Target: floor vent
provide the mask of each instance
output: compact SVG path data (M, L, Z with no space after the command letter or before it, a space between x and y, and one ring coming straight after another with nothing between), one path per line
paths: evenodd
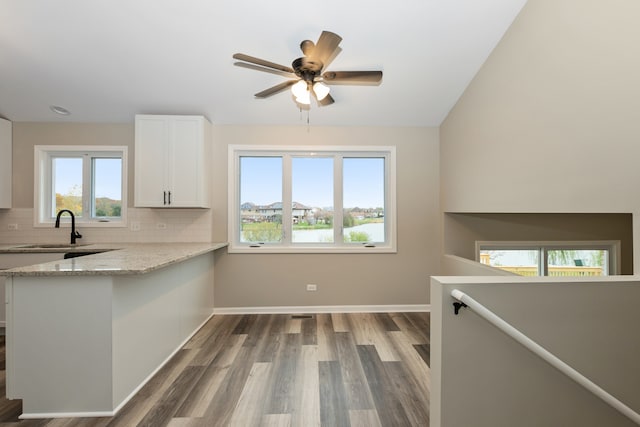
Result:
M292 315L291 318L294 319L312 319L313 317L313 315Z

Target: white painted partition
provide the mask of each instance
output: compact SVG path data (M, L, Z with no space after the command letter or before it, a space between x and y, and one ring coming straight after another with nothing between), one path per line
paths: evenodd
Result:
M7 397L23 400L23 418L78 417L101 417L114 415L189 338L213 314L214 256L209 252L146 274L117 275L29 276L10 276L7 280Z
M441 257L441 274L448 276L517 276L516 274L487 265L480 263L476 261L453 255L446 254Z
M457 289L469 295L638 413L640 409L640 368L640 334L637 329L640 324L640 278L619 276L577 281L573 279L488 277L433 277L431 283L431 372L432 376L431 427L450 426L516 426L520 427L547 426L616 427L635 426L633 422L469 309L463 307L457 316L454 312L452 290Z

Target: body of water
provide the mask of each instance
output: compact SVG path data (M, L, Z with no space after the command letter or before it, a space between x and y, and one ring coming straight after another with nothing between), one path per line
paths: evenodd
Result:
M318 229L316 230L294 230L292 236L292 241L298 243L311 243L332 242L333 236L333 229ZM370 223L349 228L345 228L344 232L346 236L351 232L364 232L368 234L370 242L384 242L384 223Z

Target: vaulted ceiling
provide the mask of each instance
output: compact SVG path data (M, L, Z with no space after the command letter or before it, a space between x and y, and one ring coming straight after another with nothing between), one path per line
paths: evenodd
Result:
M360 0L326 0L322 2L223 0L3 0L0 9L0 117L16 121L131 122L136 113L203 114L216 124L296 125L308 120L315 125L410 126L439 126L527 0L404 0L380 2ZM298 44L305 39L316 41L323 29L342 36L341 52L330 65L329 70L381 70L385 73L380 86L332 86L333 105L318 108L314 103L308 112L300 112L287 90L264 100L252 95L283 81L284 77L234 66L233 53L240 52L288 66L302 55ZM51 105L61 106L72 112L68 117L51 112Z

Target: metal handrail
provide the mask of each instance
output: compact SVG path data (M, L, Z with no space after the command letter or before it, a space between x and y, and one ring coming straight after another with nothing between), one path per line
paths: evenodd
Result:
M540 357L548 363L588 390L640 426L640 415L632 409L553 354L544 348L471 297L458 289L451 290L451 296L469 308L512 338ZM460 304L456 308L456 314L460 308Z

